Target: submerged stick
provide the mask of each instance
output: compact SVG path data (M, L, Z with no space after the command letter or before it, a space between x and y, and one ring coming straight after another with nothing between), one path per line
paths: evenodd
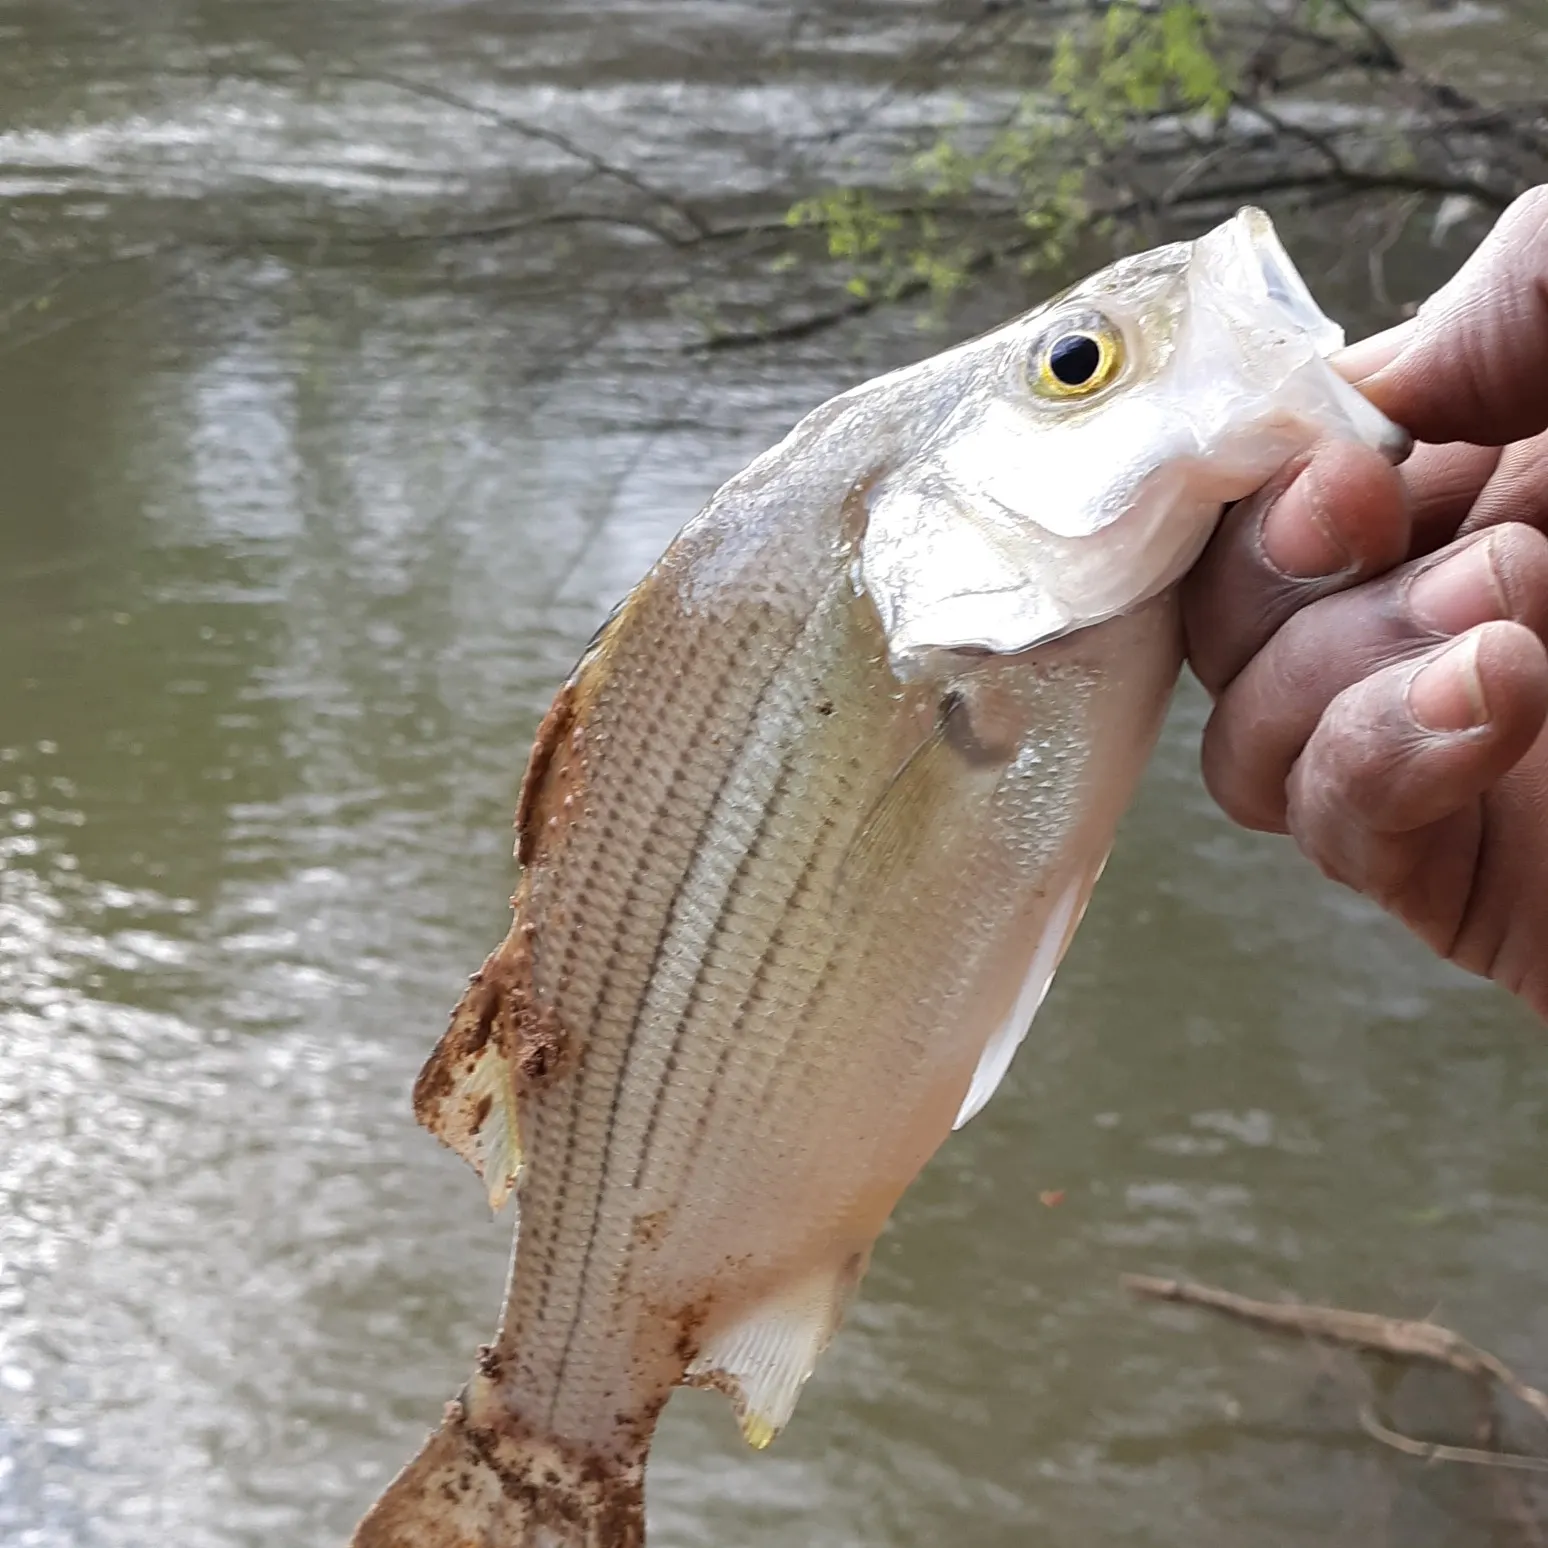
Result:
M1443 1367L1472 1378L1493 1380L1548 1424L1548 1395L1523 1381L1498 1358L1439 1324L1294 1302L1262 1302L1202 1284L1140 1275L1125 1275L1125 1287L1141 1298L1183 1304L1214 1311L1253 1326L1288 1335L1298 1335L1334 1345Z
M1362 1431L1375 1440L1406 1455L1431 1463L1447 1462L1548 1474L1548 1459L1526 1454L1505 1452L1422 1441L1392 1429L1383 1424L1369 1404L1363 1404L1357 1413Z

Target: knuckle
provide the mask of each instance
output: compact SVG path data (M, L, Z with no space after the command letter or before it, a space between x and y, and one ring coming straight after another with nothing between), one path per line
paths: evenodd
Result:
M1318 642L1324 634L1325 609L1313 605L1298 610L1283 622L1273 638L1273 651L1265 651L1260 658L1266 679L1265 690L1269 696L1286 704L1301 699L1313 686L1320 666L1326 662L1326 648L1319 649Z
M1363 886L1365 868L1360 860L1374 837L1364 812L1365 775L1357 769L1362 759L1351 760L1336 728L1324 735L1321 730L1296 765L1289 786L1290 797L1287 806L1287 829L1303 853L1329 878L1356 888Z
M1250 751L1251 739L1241 736L1237 718L1228 707L1213 714L1206 727L1201 754L1201 772L1207 792L1230 820L1253 831L1284 832L1285 793L1282 779L1276 779Z
M1540 184L1518 196L1507 209L1500 222L1502 228L1508 227L1513 232L1519 232L1524 245L1548 255L1548 184Z
M1287 831L1305 856L1326 876L1336 881L1350 880L1348 857L1353 841L1353 823L1336 798L1326 769L1315 753L1309 752L1297 765L1290 780L1286 817Z
M1507 604L1507 617L1527 624L1540 632L1548 629L1548 535L1522 522L1506 522L1492 530L1489 540L1489 553L1499 587Z
M1377 581L1342 595L1322 599L1293 613L1280 627L1268 648L1258 656L1260 698L1277 707L1285 718L1320 716L1337 694L1389 659L1393 620L1391 586Z
M1316 755L1321 800L1364 826L1387 805L1395 775L1408 756L1408 739L1397 729L1393 716L1384 712L1384 706L1372 701L1389 696L1396 683L1369 681L1336 697L1309 745Z
M1307 814L1344 829L1380 828L1391 811L1393 796L1412 757L1417 739L1406 709L1405 694L1411 670L1389 668L1355 684L1331 699L1291 773L1296 802Z

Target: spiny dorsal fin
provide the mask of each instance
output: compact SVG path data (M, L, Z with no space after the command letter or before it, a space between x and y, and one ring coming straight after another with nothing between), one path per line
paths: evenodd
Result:
M838 1268L820 1271L784 1289L708 1339L684 1375L683 1385L714 1387L729 1396L743 1437L753 1448L766 1448L790 1419L801 1389L833 1336L867 1263L868 1251L854 1254Z
M556 1018L541 1004L532 982L532 941L537 927L526 920L532 877L540 872L551 844L582 807L577 798L585 777L585 717L605 674L609 654L636 590L612 613L587 648L538 727L522 781L515 814L516 854L526 873L513 904L517 915L506 939L474 977L415 1085L414 1110L420 1122L473 1167L483 1180L492 1208L500 1209L516 1182L522 1162L517 1101L521 1090L556 1073L567 1057L568 1043Z
M521 1160L514 1073L499 1027L507 984L500 963L503 947L476 974L454 1012L450 1026L421 1071L414 1088L414 1109L417 1119L480 1174L493 1210L501 1208L519 1176Z

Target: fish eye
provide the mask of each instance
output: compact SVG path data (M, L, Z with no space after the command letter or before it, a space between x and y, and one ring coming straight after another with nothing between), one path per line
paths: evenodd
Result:
M1039 396L1054 399L1068 399L1089 396L1111 383L1123 364L1123 336L1101 316L1067 320L1048 331L1032 349L1029 373L1032 387Z

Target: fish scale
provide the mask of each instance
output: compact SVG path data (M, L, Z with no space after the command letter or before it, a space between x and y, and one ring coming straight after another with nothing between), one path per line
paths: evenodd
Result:
M530 1159L557 1149L563 1156L555 1175L565 1180L555 1204L552 1229L558 1240L572 1239L560 1227L576 1193L591 1225L581 1247L558 1265L559 1275L545 1275L531 1314L519 1263L510 1306L511 1328L521 1330L528 1401L547 1409L554 1423L566 1358L583 1305L583 1282L601 1237L617 1252L632 1220L601 1208L599 1201L614 1135L622 1117L618 1104L640 1005L651 983L650 968L666 947L671 909L691 870L702 789L721 777L725 754L705 741L702 726L726 717L727 705L714 693L696 705L694 725L666 782L666 794L651 819L634 864L636 879L656 833L663 854L677 853L670 892L662 885L653 899L640 899L634 880L622 891L616 911L594 909L592 885L577 900L557 899L556 906L584 922L584 934L615 942L595 997L572 1006L566 986L554 994L559 1016L592 1031L569 1105L568 1122L555 1122L565 1109L562 1100L540 1111L532 1128ZM642 751L646 766L674 743L668 735ZM556 1349L548 1334L556 1317L566 1328ZM524 1201L524 1220L542 1236L547 1222L534 1223ZM631 863L621 855L613 863L614 875ZM597 1085L606 1092L602 1101L591 1099Z
M1321 435L1343 435L1400 455L1406 442L1322 358L1337 341L1260 214L1248 211L1200 239L1125 259L1006 326L831 400L722 488L599 632L539 728L517 810L519 881L510 933L471 982L414 1090L419 1119L477 1168L494 1204L517 1188L520 1220L500 1332L435 1432L356 1529L355 1548L642 1548L645 1461L658 1415L676 1385L712 1386L728 1395L745 1438L762 1447L786 1424L898 1198L952 1129L979 1111L1006 1073L1078 925L1159 728L1182 658L1176 588L1227 502L1247 495ZM1067 379L1087 359L1105 363L1088 394Z
M613 1111L600 1162L599 1191L616 1173L618 1205L605 1212L599 1207L589 1256L595 1263L600 1236L603 1267L590 1285L584 1267L569 1314L571 1331L585 1322L604 1330L629 1258L629 1243L637 1214L670 1206L671 1198L637 1203L630 1196L662 1088L663 1069L692 1017L691 997L700 980L699 964L735 902L734 882L750 870L749 844L767 815L782 766L780 741L792 742L792 710L798 715L806 697L798 688L811 669L799 646L820 613L805 619L788 655L776 655L768 680L760 684L746 716L742 746L724 735L695 807L701 818L690 851L692 858L660 932L644 993L616 1023L627 1028L616 1083L647 1093L651 1104ZM612 1419L613 1393L606 1388L588 1404L593 1385L578 1373L570 1384L569 1411L556 1405L549 1421L581 1434ZM555 1381L562 1383L576 1351L574 1331L568 1332ZM562 994L557 1001L561 1016L566 1008Z

